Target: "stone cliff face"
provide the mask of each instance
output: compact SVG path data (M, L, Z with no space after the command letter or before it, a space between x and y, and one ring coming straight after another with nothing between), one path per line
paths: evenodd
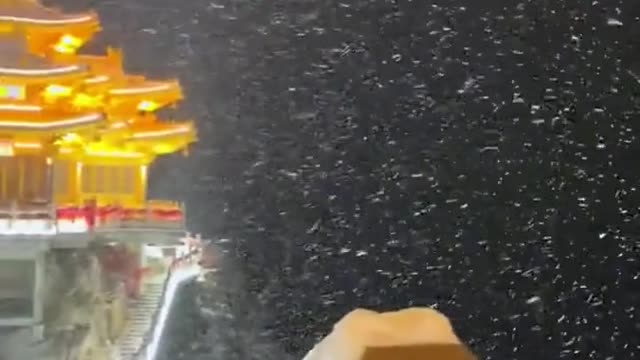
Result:
M0 347L0 358L4 360L80 359L90 355L92 360L110 360L109 344L115 335L119 335L118 326L122 327L127 307L117 305L123 305L124 292L110 287L95 252L90 250L52 250L47 253L45 287L40 295L44 305L44 321L41 328L7 331L2 340L5 344Z
M109 324L118 324L111 316L111 301L113 297L117 297L117 292L107 284L105 275L99 261L95 251L78 250L80 251L52 251L49 255L49 267L52 271L48 273L47 282L49 286L49 290L45 297L47 304L45 311L48 320L45 324L45 339L52 344L55 352L61 356L66 353L81 358L90 354L97 359L109 359L110 354L109 345L111 339ZM114 317L123 319L125 315L123 307L118 310L124 313ZM120 297L125 296L121 290Z
M221 358L237 360L281 360L290 359L289 354L284 353L281 346L273 340L268 321L270 315L263 313L259 301L247 295L246 288L251 285L236 261L231 260L228 254L224 256L216 256L218 269L206 275L204 281L187 283L182 287L171 313L168 326L158 360L184 359L189 360L204 360L212 358ZM213 246L219 255L223 254L222 248Z

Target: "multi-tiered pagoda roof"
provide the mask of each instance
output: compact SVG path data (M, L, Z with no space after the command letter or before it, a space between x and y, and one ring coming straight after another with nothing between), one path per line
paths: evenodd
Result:
M33 0L0 0L0 208L18 208L35 203L58 209L57 232L61 230L60 218L65 214L76 213L89 202L100 208L119 208L134 213L148 212L150 204L146 197L147 168L157 156L184 150L195 140L195 130L192 121L163 120L155 113L165 107L174 105L183 98L181 86L175 79L156 80L124 71L122 51L109 48L103 55L83 54L82 48L101 27L94 12L70 14L44 7ZM171 209L172 205L166 202L154 202L156 208ZM0 218L0 235L3 230Z

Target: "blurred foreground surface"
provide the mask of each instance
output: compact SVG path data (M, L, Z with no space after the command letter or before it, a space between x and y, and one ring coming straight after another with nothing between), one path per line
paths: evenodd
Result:
M456 335L448 319L442 314L432 309L426 308L409 308L396 311L380 313L363 309L356 309L345 316L335 325L331 333L327 336L308 353L304 360L388 360L392 359L415 360L476 360L475 356L467 350L465 346Z

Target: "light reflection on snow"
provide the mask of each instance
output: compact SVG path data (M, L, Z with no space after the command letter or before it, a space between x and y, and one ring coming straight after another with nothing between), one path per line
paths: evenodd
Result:
M162 303L156 326L155 326L151 340L147 348L146 355L146 360L155 360L162 337L165 328L169 313L178 290L183 283L197 277L201 271L199 266L195 265L191 265L186 267L176 267L173 271L169 279L166 290L164 302Z

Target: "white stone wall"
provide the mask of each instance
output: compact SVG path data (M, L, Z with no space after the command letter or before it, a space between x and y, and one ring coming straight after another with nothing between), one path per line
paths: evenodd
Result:
M34 298L35 276L36 272L35 270L36 264L35 260L29 260L27 259L15 260L4 259L0 261L0 317L4 318L23 317L31 317L33 314L32 306Z

